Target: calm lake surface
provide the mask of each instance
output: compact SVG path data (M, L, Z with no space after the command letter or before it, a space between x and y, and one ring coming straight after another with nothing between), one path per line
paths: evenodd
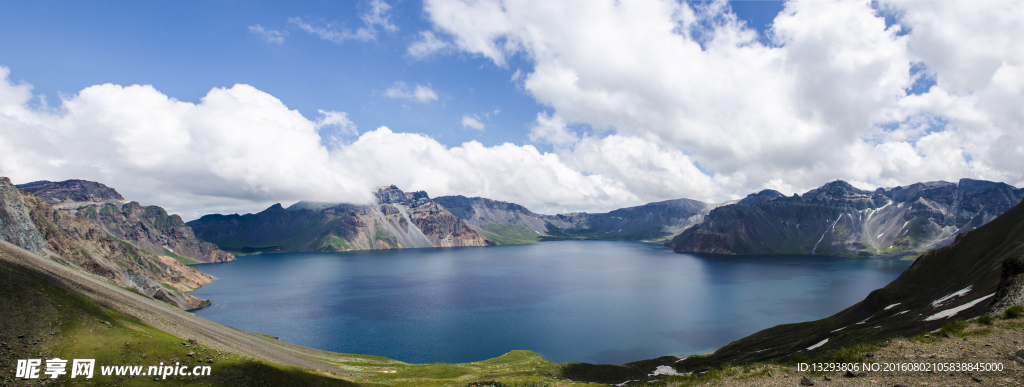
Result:
M220 278L192 294L212 301L214 305L194 312L201 317L245 330L277 336L284 341L335 352L377 355L412 363L480 361L518 349L533 350L552 362L584 361L594 363L620 364L669 354L682 355L708 352L737 339L773 325L825 318L861 300L871 291L889 283L911 264L905 261L836 258L821 256L726 256L678 254L660 245L612 241L565 241L481 248L416 249L338 253L308 253L244 256L233 262L195 266Z

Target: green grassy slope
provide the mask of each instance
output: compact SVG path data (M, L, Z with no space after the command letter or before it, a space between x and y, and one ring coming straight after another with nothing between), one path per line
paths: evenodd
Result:
M224 386L249 385L284 386L312 386L316 385L353 386L357 384L309 370L274 364L219 351L189 342L148 326L132 318L103 307L81 296L66 292L42 279L10 267L0 267L0 292L8 296L0 297L0 309L7 312L0 322L0 339L9 350L0 352L0 368L13 371L18 359L96 359L97 366L91 384L96 385L147 385L156 384L152 377L102 376L100 366L129 365L168 365L179 363L190 368L199 365L208 365L212 367L210 376L169 376L167 381L161 378L160 383ZM70 379L68 375L61 375L55 381L88 381L82 378ZM19 384L34 384L42 381L18 380ZM7 374L4 381L12 381L13 374Z

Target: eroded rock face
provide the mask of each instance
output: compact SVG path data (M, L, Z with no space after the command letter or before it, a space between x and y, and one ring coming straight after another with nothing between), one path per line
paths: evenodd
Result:
M0 177L0 239L38 254L46 255L46 242L42 235L34 226L29 209L25 205L17 188L5 177Z
M413 221L419 229L435 246L442 247L471 246L488 246L493 244L473 229L465 222L437 203L429 202L423 205L411 209L410 214Z
M170 215L160 206L142 206L137 202L127 202L116 190L99 183L81 180L68 180L61 182L40 181L21 185L17 187L42 199L51 205L72 215L87 219L97 226L118 238L129 242L139 248L156 255L173 255L188 262L198 262L205 263L231 261L235 259L233 255L219 249L214 245L196 238L192 229L186 225L178 215Z
M1002 265L1002 270L998 289L995 295L991 313L996 315L1000 315L1008 308L1019 305L1024 305L1024 256L1019 253L1005 260Z
M425 191L417 191L409 193L402 192L396 185L391 185L386 187L380 187L375 194L379 204L391 203L394 204L401 204L412 207L420 206L430 202L430 199Z
M132 243L114 237L89 220L71 215L67 211L55 208L39 197L19 190L12 186L7 178L0 178L0 218L5 223L0 228L0 235L5 230L17 230L23 237L8 241L59 262L108 279L122 286L131 288L146 296L167 302L177 307L188 310L210 305L208 301L198 299L186 293L211 282L214 277L184 265L172 258L159 256L137 247Z
M869 191L858 189L845 182L836 181L798 196L786 197L775 191L764 191L749 196L736 204L719 207L711 211L701 224L685 231L666 244L679 252L696 252L730 254L817 254L847 256L868 256L909 254L948 245L953 242L957 234L972 230L984 224L1018 204L1024 196L1024 190L1001 183L963 179L957 184L942 182L917 183L909 186Z
M624 208L604 213L589 213L581 212L553 215L537 214L518 204L476 197L472 198L461 196L445 196L433 199L454 214L482 232L490 238L500 239L510 243L524 243L538 240L542 236L549 237L579 239L606 239L645 240L675 235L681 231L700 222L713 205L689 199L680 199L656 202L634 207Z

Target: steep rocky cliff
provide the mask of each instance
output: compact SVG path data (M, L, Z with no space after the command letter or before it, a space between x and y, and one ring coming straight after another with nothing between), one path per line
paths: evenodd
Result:
M582 212L554 215L536 214L521 205L477 197L469 198L462 196L447 196L434 199L485 235L501 243L525 243L545 239L608 239L643 240L675 235L684 229L700 222L713 206L709 204L689 199L670 200L615 210L607 213L588 213Z
M13 186L8 178L0 176L0 239L35 253L43 255L47 253L45 240L32 221L30 212L21 198L21 193Z
M1024 196L1024 191L1002 183L963 179L958 184L943 182L918 183L909 186L867 191L858 189L843 181L832 182L804 194L787 197L775 191L765 191L749 196L735 204L719 207L711 211L700 224L681 233L666 244L679 252L699 252L725 254L766 254L781 253L850 256L868 256L902 254L912 254L950 244L957 234L977 228L1019 203Z
M910 337L931 332L956 319L968 319L988 313L1000 314L1009 306L1024 305L1024 204L1019 204L998 217L974 230L957 236L952 244L923 254L901 276L885 287L872 292L862 301L832 316L821 320L776 326L728 344L709 355L688 358L674 365L681 371L697 370L726 363L739 364L772 360L783 360L794 355L825 359L837 349L863 343L873 343L897 336ZM976 193L992 191L981 190Z
M689 199L676 199L666 201L650 203L644 205L619 209L604 213L575 213L554 215L545 217L549 224L548 234L559 237L593 239L651 240L670 236L701 222L715 205Z
M537 214L522 206L517 204L477 197L469 198L459 195L438 197L433 200L441 205L487 238L499 244L506 244L527 243L539 241L542 235L546 235L548 221L546 215Z
M300 202L287 208L277 204L257 214L207 215L188 223L199 238L214 243L223 249L243 253L320 251L325 252L379 249L468 246L485 246L494 244L421 191L406 193L393 186L379 188L376 194L379 203L372 205Z
M219 249L213 244L199 240L178 215L170 215L160 206L142 206L137 202L129 202L113 189L100 183L81 180L68 180L60 182L40 181L19 185L18 188L35 195L54 207L67 213L85 219L119 239L129 242L139 248L155 255L172 257L186 264L232 261L234 256Z
M0 178L0 219L4 220L0 228L0 236L6 241L59 262L105 278L121 286L132 289L149 297L167 302L182 309L194 309L209 305L208 301L198 299L186 293L210 282L213 277L187 266L169 257L152 254L114 236L85 219L71 215L66 211L55 208L39 197L16 189L7 178Z

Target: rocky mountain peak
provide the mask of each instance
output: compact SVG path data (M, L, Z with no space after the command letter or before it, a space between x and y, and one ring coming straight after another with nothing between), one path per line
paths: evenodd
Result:
M1018 189L1005 183L964 178L959 180L958 185L958 189L961 197L973 197L994 191L999 192L1009 192L1018 191Z
M785 195L778 191L773 190L769 189L765 189L757 193L751 194L746 197L738 202L737 201L737 205L748 207L752 205L757 202L768 201L781 197L784 197Z
M417 191L409 193L406 193L401 190L395 185L391 185L384 187L379 187L377 192L375 194L378 200L378 204L403 204L412 207L416 207L431 201L429 197L425 191Z
M820 187L809 191L802 196L806 200L814 201L817 200L836 200L853 199L870 197L872 192L861 190L842 180L836 180Z
M46 180L17 185L18 188L26 192L31 193L42 199L49 204L54 205L63 203L82 202L104 202L110 200L124 201L124 199L117 191L101 183L83 180L72 179L59 182L46 181Z

